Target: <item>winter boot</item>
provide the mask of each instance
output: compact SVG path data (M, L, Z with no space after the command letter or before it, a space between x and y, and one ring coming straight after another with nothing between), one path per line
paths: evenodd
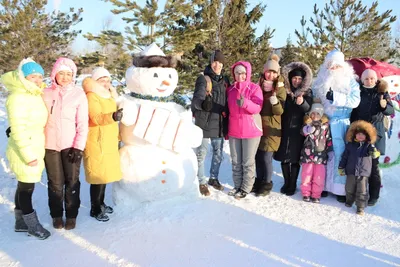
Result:
M234 196L234 198L240 200L238 199L245 198L247 195L248 194L244 191L240 189L239 189Z
M281 187L280 191L282 194L286 194L286 192L289 186L290 176L290 163L286 164L281 164L281 167L284 180L284 185Z
M102 206L102 209L104 209L104 212L110 214L112 214L114 212L113 208L103 203L101 206Z
M269 195L273 187L273 183L272 182L268 183L265 181L263 181L260 186L258 191L256 192L256 196L264 196L262 197Z
M232 189L228 192L229 197L230 196L235 196L235 194L239 192L239 189L235 188L234 188Z
M304 196L303 199L304 202L310 202L310 197L308 196Z
M205 196L209 196L210 194L210 193L206 184L200 184L199 186L199 190L201 194Z
M23 218L23 214L21 210L15 209L14 208L15 218L15 229L14 227L15 232L26 232L28 231L28 227L25 222Z
M369 199L368 202L368 206L374 206L377 202L379 200L375 199Z
M337 201L341 203L345 203L346 201L346 196L341 196L337 195Z
M322 197L327 197L328 196L328 192L326 191L322 191L321 196Z
M214 187L214 189L221 191L222 191L224 190L224 186L221 185L218 179L210 178L208 182L208 184Z
M53 227L56 229L62 229L64 227L64 223L61 217L56 217L58 218L53 218Z
M352 207L353 204L351 203L346 202L345 205L347 207Z
M364 208L361 207L357 207L357 211L356 214L360 215L364 215Z
M257 193L259 189L262 184L262 179L258 178L256 178L252 188L251 193Z
M75 228L76 226L76 218L68 218L66 219L65 228L64 226L65 230L71 230Z
M290 177L289 184L286 190L286 194L287 196L291 196L295 194L297 186L297 182L298 176L300 170L300 166L297 164L291 164Z
M311 198L311 202L314 203L320 203L320 199L318 198Z
M49 231L44 228L43 227L38 220L37 216L36 211L33 211L32 213L25 215L23 215L23 219L26 224L28 227L28 235L31 235L36 237L39 239L43 240L47 238L51 235Z
M96 208L96 206L92 205L92 207L90 211L90 216L93 217L99 221L105 222L109 220L109 218L107 214L106 216L105 208L102 206L100 206L100 209Z

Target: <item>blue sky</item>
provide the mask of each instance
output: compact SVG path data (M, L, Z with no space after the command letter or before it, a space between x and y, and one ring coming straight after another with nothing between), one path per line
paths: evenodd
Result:
M267 26L276 29L274 36L271 41L272 45L275 47L283 46L286 42L286 40L290 34L293 42L297 40L294 33L295 29L301 29L300 21L303 14L307 19L312 15L313 7L316 1L321 8L328 0L266 0L262 1L267 4L267 8L263 17L257 26L257 35L260 35ZM114 7L112 4L99 0L50 0L47 7L48 11L52 11L57 8L62 11L66 11L71 7L80 8L81 6L84 10L83 17L83 21L76 26L84 33L89 32L96 34L102 30L103 24L106 19L112 17L111 28L123 32L126 24L121 18L123 16L117 16L112 14L110 10ZM398 19L393 25L393 33L397 27L400 33L400 9L399 0L380 0L378 6L380 13L392 8L392 15L396 15ZM83 52L95 49L95 44L87 41L80 35L72 46L75 52ZM251 7L261 1L255 0L248 0ZM363 3L370 6L373 0L364 0ZM146 2L143 0L138 0L138 4L142 6ZM161 0L159 6L161 7L165 0ZM127 16L128 14L122 15Z

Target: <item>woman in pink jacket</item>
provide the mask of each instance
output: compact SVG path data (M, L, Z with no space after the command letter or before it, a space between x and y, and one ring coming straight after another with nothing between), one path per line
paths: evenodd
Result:
M52 85L44 90L43 96L49 115L45 130L46 141L45 148L45 163L48 180L48 188L50 215L53 219L53 227L57 229L64 227L63 214L63 207L65 201L65 210L66 216L65 229L68 230L75 228L76 220L80 203L80 186L79 175L83 151L85 147L88 131L88 105L86 96L82 88L75 86L75 78L77 70L76 66L71 59L63 58L59 58L54 65L51 73Z
M263 133L260 113L263 103L263 94L261 88L256 84L251 82L251 66L249 62L239 61L232 66L232 72L235 82L228 89L227 95L229 112L229 127L228 131L231 157L232 161L232 168L234 187L228 194L238 199L243 198L251 191L255 180L255 156L261 137Z

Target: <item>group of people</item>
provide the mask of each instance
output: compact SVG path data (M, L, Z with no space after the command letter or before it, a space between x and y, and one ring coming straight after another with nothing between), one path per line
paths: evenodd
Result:
M119 135L118 124L123 114L121 110L117 110L116 93L111 86L110 73L105 69L100 67L93 70L91 78L87 78L83 83L84 90L74 84L78 67L69 58L59 58L54 64L51 74L51 84L47 89L43 82L44 70L39 64L30 59L22 60L17 70L5 73L0 79L10 93L6 101L9 124L7 131L8 143L6 154L9 161L11 170L15 173L18 183L15 195L15 231L27 233L40 239L47 239L51 233L41 225L32 204L32 196L36 182L41 180L43 169L46 169L48 181L48 202L54 228L70 230L75 228L80 204L80 167L83 158L86 180L90 185L91 206L90 215L100 221L109 221L108 213L113 213L113 209L104 203L104 199L106 184L122 179L118 149Z
M232 175L234 187L228 194L240 200L253 191L256 196L266 196L272 191L273 159L280 161L284 183L279 192L291 196L296 192L298 177L301 169L301 191L304 201L317 203L330 192L336 195L338 201L350 207L356 202L357 214L363 215L365 207L375 205L379 197L382 176L378 166L379 156L385 154L385 117L393 114L394 110L384 81L378 80L376 72L367 68L358 80L351 65L345 61L344 54L336 49L328 53L314 81L311 69L304 62L292 62L281 69L279 65L279 56L273 55L265 64L258 83L251 82L252 74L251 63L242 61L237 62L231 66L233 81L231 85L223 70L225 57L219 49L211 54L210 63L196 81L192 104L192 109L196 125L203 129L203 141L201 147L197 148L199 191L204 196L210 195L208 184L218 190L225 190L218 180L220 164L223 158L223 144L228 138L232 163ZM209 180L204 176L204 163L210 138L212 154Z

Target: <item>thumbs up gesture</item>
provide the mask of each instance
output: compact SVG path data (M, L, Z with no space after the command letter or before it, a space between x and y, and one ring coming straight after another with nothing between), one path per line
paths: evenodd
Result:
M380 100L380 104L381 108L385 109L387 105L387 100L383 98L385 96L381 95Z
M299 105L303 104L304 100L303 95L305 93L303 93L299 94L296 98L296 104Z
M276 92L273 92L273 93L269 99L271 104L271 105L275 106L274 105L278 104L278 100L276 96Z
M116 112L115 111L112 115L113 120L116 121L121 121L121 120L123 116L123 108L118 109Z

